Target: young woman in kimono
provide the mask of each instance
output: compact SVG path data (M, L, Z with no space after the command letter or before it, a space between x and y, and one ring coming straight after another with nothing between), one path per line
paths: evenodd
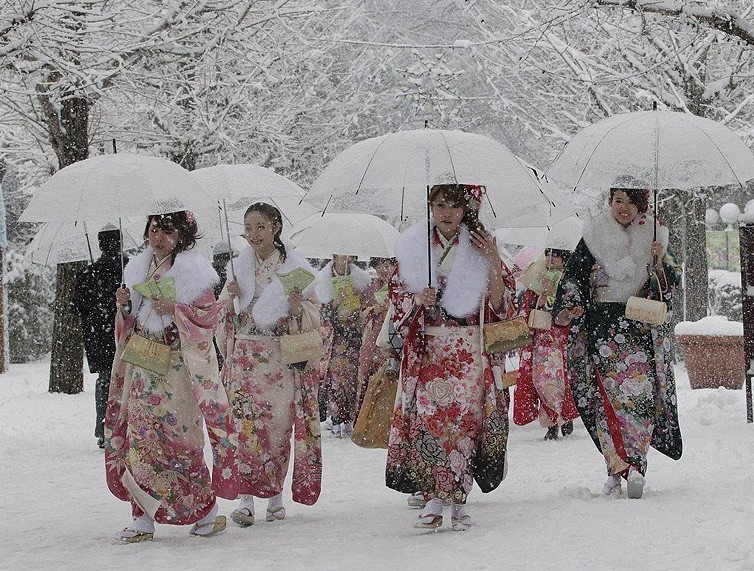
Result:
M626 303L631 295L663 300L671 308L675 288L680 282L680 268L667 250L668 230L658 222L655 240L652 215L647 216L649 192L641 181L625 175L618 178L609 192L609 208L589 222L584 230L584 235L570 259L560 282L553 311L556 323L571 325L568 347L568 360L573 396L587 430L605 459L608 475L603 491L606 495L621 495L621 481L626 478L628 498L641 498L645 482L648 450L651 446L674 460L680 458L682 451L671 353L671 311L662 325L656 326L625 318Z
M387 282L396 268L394 258L381 258L377 257L370 260L370 265L376 272L377 276L365 290L362 296L362 312L363 332L358 361L358 378L356 416L360 410L369 379L384 363L395 356L395 351L391 348L381 348L376 345L378 336L386 317L388 307L387 290Z
M505 476L508 427L508 395L501 382L505 358L484 353L481 324L515 317L515 281L500 257L494 240L477 219L484 189L478 186L450 184L432 186L429 198L433 217L430 236L432 285L428 286L427 222L416 224L402 234L395 246L398 268L391 279L389 289L395 328L405 336L400 369L400 384L391 425L385 481L390 488L410 494L420 490L428 501L413 527L431 529L442 526L444 505L452 505L451 523L453 530L462 531L473 525L465 504L475 480L484 493L497 487Z
M568 335L568 327L554 324L548 329L532 328L532 344L521 349L517 381L513 399L513 420L516 425L527 425L538 418L541 426L547 428L544 440L557 440L559 427L564 437L573 431L573 419L579 416L572 397L565 360ZM546 249L544 263L546 272L535 289L527 288L522 295L519 314L528 321L533 309L550 312L559 279L570 252L557 249Z
M227 282L218 300L227 308L226 317L217 335L218 346L224 357L222 376L238 426L239 438L238 462L240 503L230 516L233 521L244 527L254 524L254 497L268 499L265 521L283 521L286 513L281 499L290 458L292 434L294 439L294 460L292 490L292 500L307 505L313 505L319 497L321 480L321 456L319 417L317 407L318 360L287 365L281 362L280 336L319 330L319 304L311 286L301 291L294 288L287 297L283 284L277 276L301 268L313 274L314 270L302 255L281 241L282 217L278 209L266 203L255 203L250 206L244 215L244 235L250 247L244 249L234 263L235 278Z
M327 399L327 412L332 424L332 434L337 437L346 437L350 436L357 413L357 393L359 352L361 347L363 328L361 317L361 297L371 281L370 275L355 264L356 256L337 255L318 273L316 288L317 296L322 302L322 319L326 322L331 333L327 345L327 353L324 376L322 382L323 398Z
M154 522L180 525L193 524L190 533L197 536L211 536L225 529L225 516L217 516L216 496L232 499L237 496L236 448L237 436L225 389L221 383L212 339L219 317L213 289L218 277L208 260L192 250L198 236L197 226L192 213L184 211L148 217L144 235L149 247L129 261L124 273L125 286L116 290L117 310L115 332L117 344L105 421L105 455L107 482L110 490L119 499L131 502L133 521L120 533L120 540L129 543L153 539ZM124 349L134 332L170 346L170 369L164 376L122 360ZM175 295L143 297L133 287L153 279L166 283L174 281ZM211 473L204 460L204 423L207 429L213 453L213 469Z

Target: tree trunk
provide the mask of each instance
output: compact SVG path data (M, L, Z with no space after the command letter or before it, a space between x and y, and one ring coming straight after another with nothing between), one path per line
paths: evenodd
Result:
M687 205L687 214L685 218L686 230L686 249L684 258L685 266L686 296L686 320L695 321L707 316L708 302L708 276L706 256L706 229L704 221L705 217L706 203L705 198L698 196L692 196Z
M4 248L0 245L0 373L5 373L8 360L8 356L6 351L7 343L6 295L5 288ZM0 176L1 181L3 176Z
M58 264L54 310L54 316L49 385L49 391L75 394L83 390L83 340L80 318L71 311L71 305L76 274L79 269L86 266L86 262ZM57 155L60 169L88 157L88 123L90 104L85 98L69 96L60 103L59 115L43 96L43 101L51 143Z
M53 307L54 315L51 363L50 370L49 391L75 394L83 391L83 342L81 320L71 309L76 273L87 265L86 261L58 264L55 301Z

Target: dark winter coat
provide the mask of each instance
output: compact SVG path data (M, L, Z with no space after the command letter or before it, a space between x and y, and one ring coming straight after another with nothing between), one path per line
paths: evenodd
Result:
M73 304L74 310L82 319L84 342L90 372L95 373L110 372L115 352L115 344L114 325L116 308L115 301L115 292L122 280L120 254L116 252L104 252L98 260L78 272L75 285Z

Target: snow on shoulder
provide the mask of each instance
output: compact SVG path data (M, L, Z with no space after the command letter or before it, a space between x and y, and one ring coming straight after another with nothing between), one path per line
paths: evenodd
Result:
M697 321L684 321L680 322L676 325L674 330L676 335L694 335L717 336L743 336L743 323L736 321L729 321L727 317L718 315L704 317Z

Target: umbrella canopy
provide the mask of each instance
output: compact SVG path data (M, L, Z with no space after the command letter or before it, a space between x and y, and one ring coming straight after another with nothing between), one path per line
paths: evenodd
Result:
M717 122L685 113L665 111L644 111L615 115L589 126L573 137L545 173L552 179L573 190L582 191L595 198L612 184L618 175L630 175L644 181L653 189L676 189L737 184L742 186L754 176L754 156L746 145L733 131Z
M328 212L367 212L396 221L426 218L426 188L435 184L446 183L476 184L487 186L487 197L480 213L483 220L492 226L530 226L541 222L542 218L562 219L571 213L553 196L548 196L535 171L503 145L485 136L456 131L424 129L396 132L359 142L342 152L325 168L305 196L306 200L316 207Z
M332 213L323 215L315 215L305 220L292 230L289 241L306 257L329 258L334 254L355 255L364 261L372 257L394 257L394 244L400 233L391 225L374 215L353 213Z
M264 202L274 205L280 210L284 220L284 226L291 226L317 212L317 209L301 200L305 193L301 187L289 179L276 173L271 169L252 164L223 164L194 170L191 174L212 196L219 204L225 201L230 219L237 220L253 202Z
M214 204L189 172L173 162L160 158L123 153L99 156L77 162L58 171L37 191L29 205L20 218L21 222L79 221L165 213L183 210L209 210Z
M52 265L85 260L90 262L98 258L101 254L98 242L98 232L108 230L119 230L118 221L97 220L86 222L51 222L43 223L26 249L26 256L33 263L44 265ZM144 221L133 222L129 220L123 220L123 250L137 250L143 242L142 234L144 229Z
M540 248L552 248L568 250L574 250L582 236L582 221L577 215L569 217L550 226L541 226L522 228L501 228L494 233L498 241L503 243Z

